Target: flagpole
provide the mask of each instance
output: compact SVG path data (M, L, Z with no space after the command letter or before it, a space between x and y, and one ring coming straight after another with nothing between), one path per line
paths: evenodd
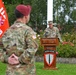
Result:
M48 22L49 21L53 21L53 0L47 0L47 24ZM48 23L47 26L48 28Z

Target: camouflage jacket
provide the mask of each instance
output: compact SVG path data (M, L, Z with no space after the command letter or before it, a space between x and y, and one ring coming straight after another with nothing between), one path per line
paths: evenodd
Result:
M1 60L4 62L8 63L8 61L7 61L9 56L14 53L15 55L19 57L19 60L20 64L14 66L13 64L14 69L15 68L21 68L24 64L26 66L26 72L25 70L25 66L23 72L22 71L21 73L17 71L20 71L20 69L15 69L15 71L16 71L20 74L17 75L25 75L23 74L27 75L26 74L28 75L29 72L27 70L30 69L30 73L35 69L34 62L34 56L37 50L38 46L38 44L36 42L36 33L28 26L20 22L15 22L4 34L2 38L3 45L4 47L3 52L3 56ZM9 73L8 75L16 75L12 72L14 74ZM10 70L11 70L11 68L14 70L11 65ZM9 63L8 66L10 66ZM10 72L11 72L11 71L7 71Z
M61 38L61 36L59 32L59 29L57 27L53 27L52 29L48 27L49 28L46 28L44 32L43 37L52 38L57 38L55 37L59 38L60 42L63 42Z

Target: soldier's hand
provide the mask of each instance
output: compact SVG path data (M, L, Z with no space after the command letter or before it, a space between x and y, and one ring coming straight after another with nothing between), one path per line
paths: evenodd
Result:
M68 42L62 42L63 45L68 44Z
M20 64L19 63L18 57L14 54L12 54L8 59L8 63L12 65Z
M73 46L75 45L71 42L62 42L63 45L68 44L72 46Z

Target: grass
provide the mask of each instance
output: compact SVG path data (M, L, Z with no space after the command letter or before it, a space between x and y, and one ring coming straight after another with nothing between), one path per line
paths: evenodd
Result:
M58 63L56 67L58 67L58 70L43 70L43 65L44 67L43 63L36 63L37 73L37 75L76 75L76 64L60 64Z
M58 70L43 70L44 64L41 62L36 62L36 67L37 71L36 69L37 75L76 75L76 64L60 64L58 62L56 66L58 67ZM7 64L0 63L0 75L5 75L6 65Z
M0 75L5 75L6 66L7 65L0 62Z

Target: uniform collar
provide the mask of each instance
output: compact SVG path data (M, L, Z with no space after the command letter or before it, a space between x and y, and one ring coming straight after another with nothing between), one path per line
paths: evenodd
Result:
M20 21L16 21L13 23L20 23L24 24L24 23Z
M15 21L14 24L18 26L22 26L26 25L26 24L20 21Z

